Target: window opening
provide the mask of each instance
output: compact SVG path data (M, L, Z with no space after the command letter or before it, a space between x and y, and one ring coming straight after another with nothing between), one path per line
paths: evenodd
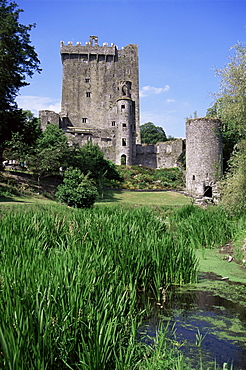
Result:
M122 138L122 146L126 146L126 138Z
M195 180L195 175L193 175L192 178L192 180Z
M121 165L126 165L126 156L124 153L121 157Z
M82 123L86 123L87 122L87 118L82 118Z
M125 109L125 105L121 105L121 110Z
M86 92L86 97L90 97L91 96L91 92Z
M90 82L90 78L85 78L85 82L88 83Z
M207 197L212 198L212 187L210 186L205 186L204 191L204 196Z
M116 124L116 122L114 121L112 121L112 126L115 126Z
M126 123L123 123L122 126L124 128L126 128Z

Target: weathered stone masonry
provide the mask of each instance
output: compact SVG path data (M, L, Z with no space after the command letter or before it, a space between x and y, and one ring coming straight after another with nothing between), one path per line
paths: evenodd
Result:
M210 198L217 198L218 194L217 184L222 174L222 146L221 123L219 119L200 118L196 119L187 120L186 127L186 188L188 193L197 198L209 197Z
M59 124L71 141L83 144L90 140L94 143L99 145L107 158L117 164L124 163L128 165L137 164L147 165L153 167L174 167L180 164L175 160L182 155L182 141L159 144L155 146L141 146L139 116L139 81L138 46L133 44L128 45L119 50L114 44L99 46L97 36L90 36L89 42L83 45L79 42L74 46L70 41L66 46L62 41L60 48L61 58L63 67L61 112L57 114L48 110L40 111L41 124L43 129L50 122ZM179 147L180 152L176 153Z
M60 48L61 58L63 67L61 112L58 114L54 112L45 110L39 112L43 130L48 122L56 123L62 128L70 141L83 145L89 140L98 145L104 153L106 158L117 164L136 165L143 165L155 168L162 168L181 167L184 157L186 144L186 184L187 192L197 198L206 196L213 197L217 192L216 183L222 172L222 145L219 120L207 119L199 119L189 120L186 125L186 140L180 139L172 141L157 143L157 145L141 145L139 117L139 81L138 46L134 44L127 45L120 50L114 44L110 46L106 43L99 47L97 36L91 36L84 46L79 42L74 46L70 41L66 46L62 41Z

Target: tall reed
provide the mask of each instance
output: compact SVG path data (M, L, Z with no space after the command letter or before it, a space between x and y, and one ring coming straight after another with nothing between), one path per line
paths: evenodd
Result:
M141 359L136 341L136 331L143 315L136 303L137 290L151 290L157 292L161 285L194 281L196 277L197 262L192 248L183 240L176 241L166 229L166 224L150 209L125 209L121 207L100 207L89 210L74 210L66 207L30 206L25 209L16 207L10 211L5 211L0 223L0 307L2 312L0 322L0 367L8 369L98 369L137 369Z
M191 246L196 249L205 247L209 248L221 245L227 243L230 238L231 240L237 229L237 224L229 220L222 208L218 207L211 207L206 209L202 209L192 205L188 205L176 210L169 218L169 228L176 239L183 238Z

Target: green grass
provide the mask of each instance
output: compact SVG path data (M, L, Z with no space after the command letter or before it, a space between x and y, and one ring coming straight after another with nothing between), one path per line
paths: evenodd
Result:
M17 196L7 195L9 196L0 197L0 205L3 204L11 204L15 203L22 204L51 204L55 205L56 203L56 202L50 199L38 195L34 196L35 195L29 196Z
M182 194L178 192L170 191L158 191L154 192L136 191L112 190L106 190L104 193L104 198L96 200L96 205L112 205L123 204L127 205L154 206L181 206L191 204L191 199ZM56 204L56 202L44 197L40 195L24 196L17 196L10 194L4 197L0 197L0 204L17 203L21 203L25 204L29 203L46 204Z
M158 206L181 206L191 204L191 199L182 194L178 192L170 191L158 191L154 192L148 191L134 191L112 190L106 190L104 196L104 198L97 201L96 204L113 205L119 204L149 206L153 205Z

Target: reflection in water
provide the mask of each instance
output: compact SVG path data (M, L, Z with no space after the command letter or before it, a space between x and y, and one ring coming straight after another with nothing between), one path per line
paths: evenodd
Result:
M139 335L145 342L150 343L156 332L160 323L167 323L170 327L170 338L175 340L180 344L180 348L184 353L185 357L190 361L193 369L199 369L199 362L202 357L204 368L207 369L206 365L213 363L215 359L217 364L222 367L224 363L233 364L233 370L246 369L246 303L244 299L246 291L246 285L232 283L228 281L221 281L221 277L214 274L201 274L200 279L200 283L195 286L177 287L170 287L166 293L165 302L160 301L159 305L153 297L151 298L152 306L151 314L149 317L139 329ZM200 332L203 337L201 347L196 346L197 334ZM175 334L171 329L175 324Z

